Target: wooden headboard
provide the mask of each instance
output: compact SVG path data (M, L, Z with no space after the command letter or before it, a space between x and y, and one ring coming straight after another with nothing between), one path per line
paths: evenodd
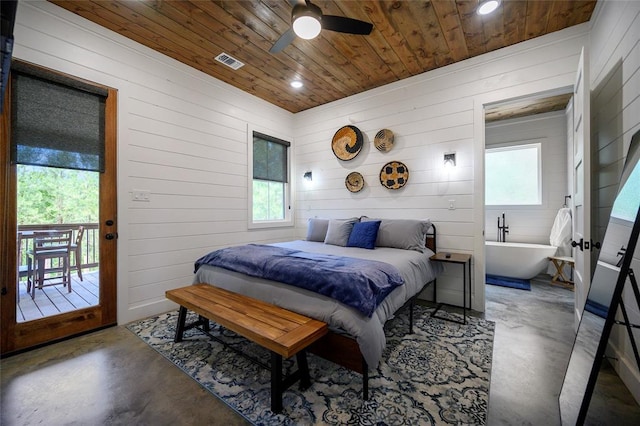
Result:
M432 222L430 230L428 231L426 235L425 242L426 247L430 249L435 253L437 252L436 237L436 228L434 224Z

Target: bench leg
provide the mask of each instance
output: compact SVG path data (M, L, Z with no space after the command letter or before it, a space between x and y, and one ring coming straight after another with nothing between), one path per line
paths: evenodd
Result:
M552 263L556 270L556 272L551 280L552 284L559 284L568 287L567 285L573 285L574 283L573 281L567 278L564 274L564 268L568 266L571 270L573 268L573 264L569 262L562 260L551 258Z
M174 340L174 342L181 342L183 338L184 328L185 330L185 325L187 310L184 306L180 306L177 323L175 335Z
M281 412L283 408L282 397L284 391L290 387L294 383L299 380L299 387L301 391L305 390L310 387L311 383L306 354L306 350L301 350L296 355L297 364L298 370L286 377L283 377L282 368L282 356L272 351L271 354L271 410L276 414Z
M299 390L305 390L310 387L311 383L306 354L306 350L302 350L296 354L297 363L298 365L298 370L300 375L300 379Z
M202 325L204 331L210 331L210 324L208 319L203 316L199 315L199 320Z
M369 398L368 379L369 381L368 372L368 366L363 356L362 362L363 374L362 372L363 378L363 400L367 401Z
M283 386L282 379L282 356L272 351L271 354L271 410L278 415L282 410L282 394L284 389L280 388Z
M414 310L415 298L412 297L410 300L410 304L409 323L409 333L412 334L413 334L413 316Z

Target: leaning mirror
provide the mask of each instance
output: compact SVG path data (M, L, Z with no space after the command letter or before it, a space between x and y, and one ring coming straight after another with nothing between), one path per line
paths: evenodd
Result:
M632 139L623 169L618 193L614 202L598 260L582 314L559 398L560 417L563 425L580 425L584 423L591 398L612 327L614 323L624 286L629 280L630 267L640 230L640 162L640 132L636 132ZM632 275L631 283L636 279Z

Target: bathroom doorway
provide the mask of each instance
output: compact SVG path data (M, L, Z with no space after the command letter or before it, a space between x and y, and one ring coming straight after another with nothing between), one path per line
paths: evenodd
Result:
M521 98L485 105L484 115L485 211L485 268L487 283L526 291L535 281L550 282L553 268L547 257L556 255L556 250L549 244L552 238L556 241L559 228L554 226L561 212L563 216L562 240L566 242L562 250L564 255L570 256L571 222L570 214L572 187L572 91L570 87L549 92L540 93Z
M569 85L558 87L551 86L536 92L506 99L503 92L488 93L475 99L474 120L478 125L474 126L474 140L479 141L474 148L474 157L477 166L474 173L476 193L481 194L474 202L474 208L484 213L475 224L475 233L474 251L477 261L475 271L475 280L478 284L474 293L474 306L481 311L485 310L485 275L486 268L485 255L485 241L492 232L485 222L493 223L494 219L485 216L485 148L487 112L494 109L504 115L501 111L513 111L522 110L522 116L532 116L531 111L524 111L531 107L521 105L525 101L531 104L559 95L572 93L572 113L565 116L572 121L567 127L567 139L566 150L571 143L573 149L566 154L568 174L569 190L565 195L571 194L570 204L573 208L580 205L580 215L573 215L573 241L580 241L578 234L582 233L587 249L584 253L580 252L576 259L575 270L576 281L582 291L589 288L589 264L585 259L590 248L591 219L590 214L590 146L589 118L582 121L582 117L589 117L589 85L580 83L589 82L586 51L582 51L574 82ZM510 237L514 231L508 220L500 226L508 226ZM580 193L584 196L576 197Z

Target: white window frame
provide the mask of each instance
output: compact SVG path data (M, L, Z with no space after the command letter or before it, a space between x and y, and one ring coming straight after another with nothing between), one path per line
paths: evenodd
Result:
M510 204L490 204L486 199L485 201L487 206L494 207L499 207L503 206L507 207L528 206L543 206L543 190L542 185L543 181L542 170L542 144L540 141L523 143L521 140L520 142L506 145L502 144L498 145L491 145L485 148L485 174L487 173L486 158L487 154L498 152L513 151L535 148L537 151L537 198L537 202L526 204L518 204L514 203Z
M294 225L294 217L292 201L292 169L293 147L292 138L287 135L279 134L269 129L258 128L258 126L248 125L247 130L248 177L247 184L248 214L248 229L263 229L268 228L291 227ZM253 140L254 132L256 132L289 142L290 146L287 149L287 166L288 182L284 182L284 207L285 205L284 219L280 220L273 220L257 221L253 219Z

